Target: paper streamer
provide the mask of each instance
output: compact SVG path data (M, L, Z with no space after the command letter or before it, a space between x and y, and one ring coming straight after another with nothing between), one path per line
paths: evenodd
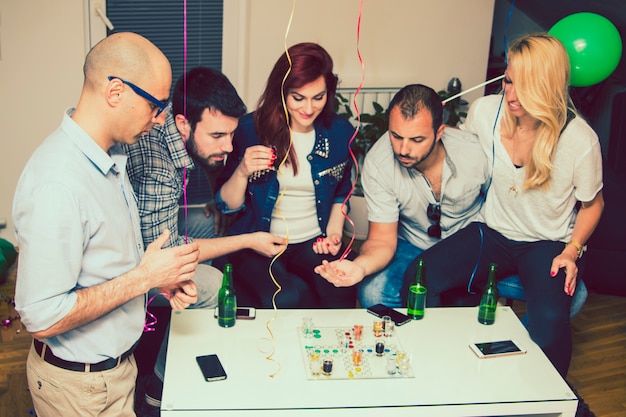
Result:
M270 337L262 339L270 342L270 348L266 350L262 349L257 342L257 349L263 353L267 354L266 359L273 362L277 365L277 370L268 377L273 378L281 371L281 364L273 357L275 352L275 338L270 325L276 319L278 310L276 303L276 297L281 292L282 287L272 272L273 265L277 260L286 251L286 245L284 250L275 255L269 265L268 272L273 282L277 288L272 297L272 305L274 310L274 314L266 323L266 328ZM288 51L287 40L295 12L296 0L293 0L290 15L284 37L284 48L287 59L289 63L289 67L282 80L281 87L281 101L285 115L286 121L290 134L290 143L285 154L276 169L277 175L281 175L280 169L285 163L288 157L292 144L291 130L289 116L284 91L284 85L292 69L292 61ZM285 221L284 216L276 206L284 195L285 189L282 189L277 198L275 205L277 214ZM287 222L285 220L287 246L289 242L289 230Z
M465 94L475 90L486 85L504 78L504 74L501 75L493 78L461 92L442 101L442 104L446 105L445 104Z
M357 125L348 145L351 157L354 163L355 169L355 180L348 194L342 203L342 213L344 217L352 226L352 235L350 240L339 260L340 261L346 258L350 252L356 235L356 228L354 223L347 213L345 213L344 207L352 195L356 186L356 182L359 176L359 171L358 162L352 150L352 144L358 134L361 124L361 117L357 102L357 96L360 92L364 83L365 73L365 69L364 62L361 55L359 47L360 43L361 23L364 0L361 0L360 3L357 21L357 31L356 48L357 54L361 68L361 79L353 97L353 103L357 121Z
M186 89L187 45L187 0L184 0L183 5L183 66L183 74L184 96L183 112L186 120ZM189 244L188 227L188 214L187 191L187 170L185 166L183 169L183 204L185 228L185 243ZM144 332L148 332L155 331L158 320L155 315L146 309L147 316L144 321ZM157 297L154 295L146 302L146 308Z

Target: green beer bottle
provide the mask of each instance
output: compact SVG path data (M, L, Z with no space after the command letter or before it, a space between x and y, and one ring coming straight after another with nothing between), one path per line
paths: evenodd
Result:
M478 320L481 324L490 325L494 323L495 319L498 297L496 282L496 270L497 266L495 263L491 263L489 273L487 286L481 298L478 315Z
M222 285L218 294L218 325L222 327L231 327L235 325L236 321L236 314L237 306L235 290L233 285L232 272L232 264L228 263L224 268Z
M424 316L425 305L427 290L424 280L424 262L422 258L418 258L417 265L416 278L414 284L409 287L407 314L415 320L421 320Z

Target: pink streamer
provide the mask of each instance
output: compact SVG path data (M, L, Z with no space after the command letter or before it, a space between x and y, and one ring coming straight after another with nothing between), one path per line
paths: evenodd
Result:
M183 113L186 121L186 112L187 104L186 100L187 74L187 0L184 0L184 8L183 31L183 46L184 50L183 63L183 76L184 98ZM183 202L185 222L185 244L189 243L188 230L188 214L187 191L187 170L185 166L183 169Z
M186 120L186 72L187 64L187 0L184 0L184 8L183 13L184 17L183 22L183 47L184 51L183 62L183 74L184 96L184 101L183 112ZM188 243L188 230L187 225L188 221L187 192L187 171L185 166L183 169L183 201L185 217L185 242ZM155 315L146 309L147 316L144 323L144 332L148 332L155 331L155 328L158 321ZM148 301L146 307L158 296L154 294Z
M365 68L363 60L359 49L361 29L361 22L364 0L360 0L360 4L357 25L357 40L356 44L357 54L360 64L362 73L360 82L353 97L353 103L357 119L357 125L348 145L351 157L354 163L356 176L350 191L342 203L342 212L345 218L352 226L352 235L350 241L340 258L341 261L346 258L350 252L356 235L356 229L353 221L347 214L343 213L343 208L346 204L352 195L356 186L356 181L359 175L359 171L358 162L352 150L352 144L358 133L361 123L361 117L356 98L362 88L364 82Z
M155 327L158 320L157 320L156 316L146 309L146 311L147 317L145 318L144 327L144 332L149 332L154 331L157 329ZM159 294L154 294L148 301L146 307L150 305L150 304L158 295Z

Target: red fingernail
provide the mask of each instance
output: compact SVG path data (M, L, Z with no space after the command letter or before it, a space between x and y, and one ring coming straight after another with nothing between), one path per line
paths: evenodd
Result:
M557 274L553 271L550 272L552 273L550 273L552 277L553 277Z
M330 245L329 243L326 244L328 248Z

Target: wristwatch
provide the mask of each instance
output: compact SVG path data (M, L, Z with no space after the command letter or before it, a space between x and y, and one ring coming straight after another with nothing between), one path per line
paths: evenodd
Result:
M579 243L575 241L569 240L571 241L567 242L565 246L571 245L575 247L577 251L577 258L579 259L582 257L583 253L586 249L586 245L584 246Z

